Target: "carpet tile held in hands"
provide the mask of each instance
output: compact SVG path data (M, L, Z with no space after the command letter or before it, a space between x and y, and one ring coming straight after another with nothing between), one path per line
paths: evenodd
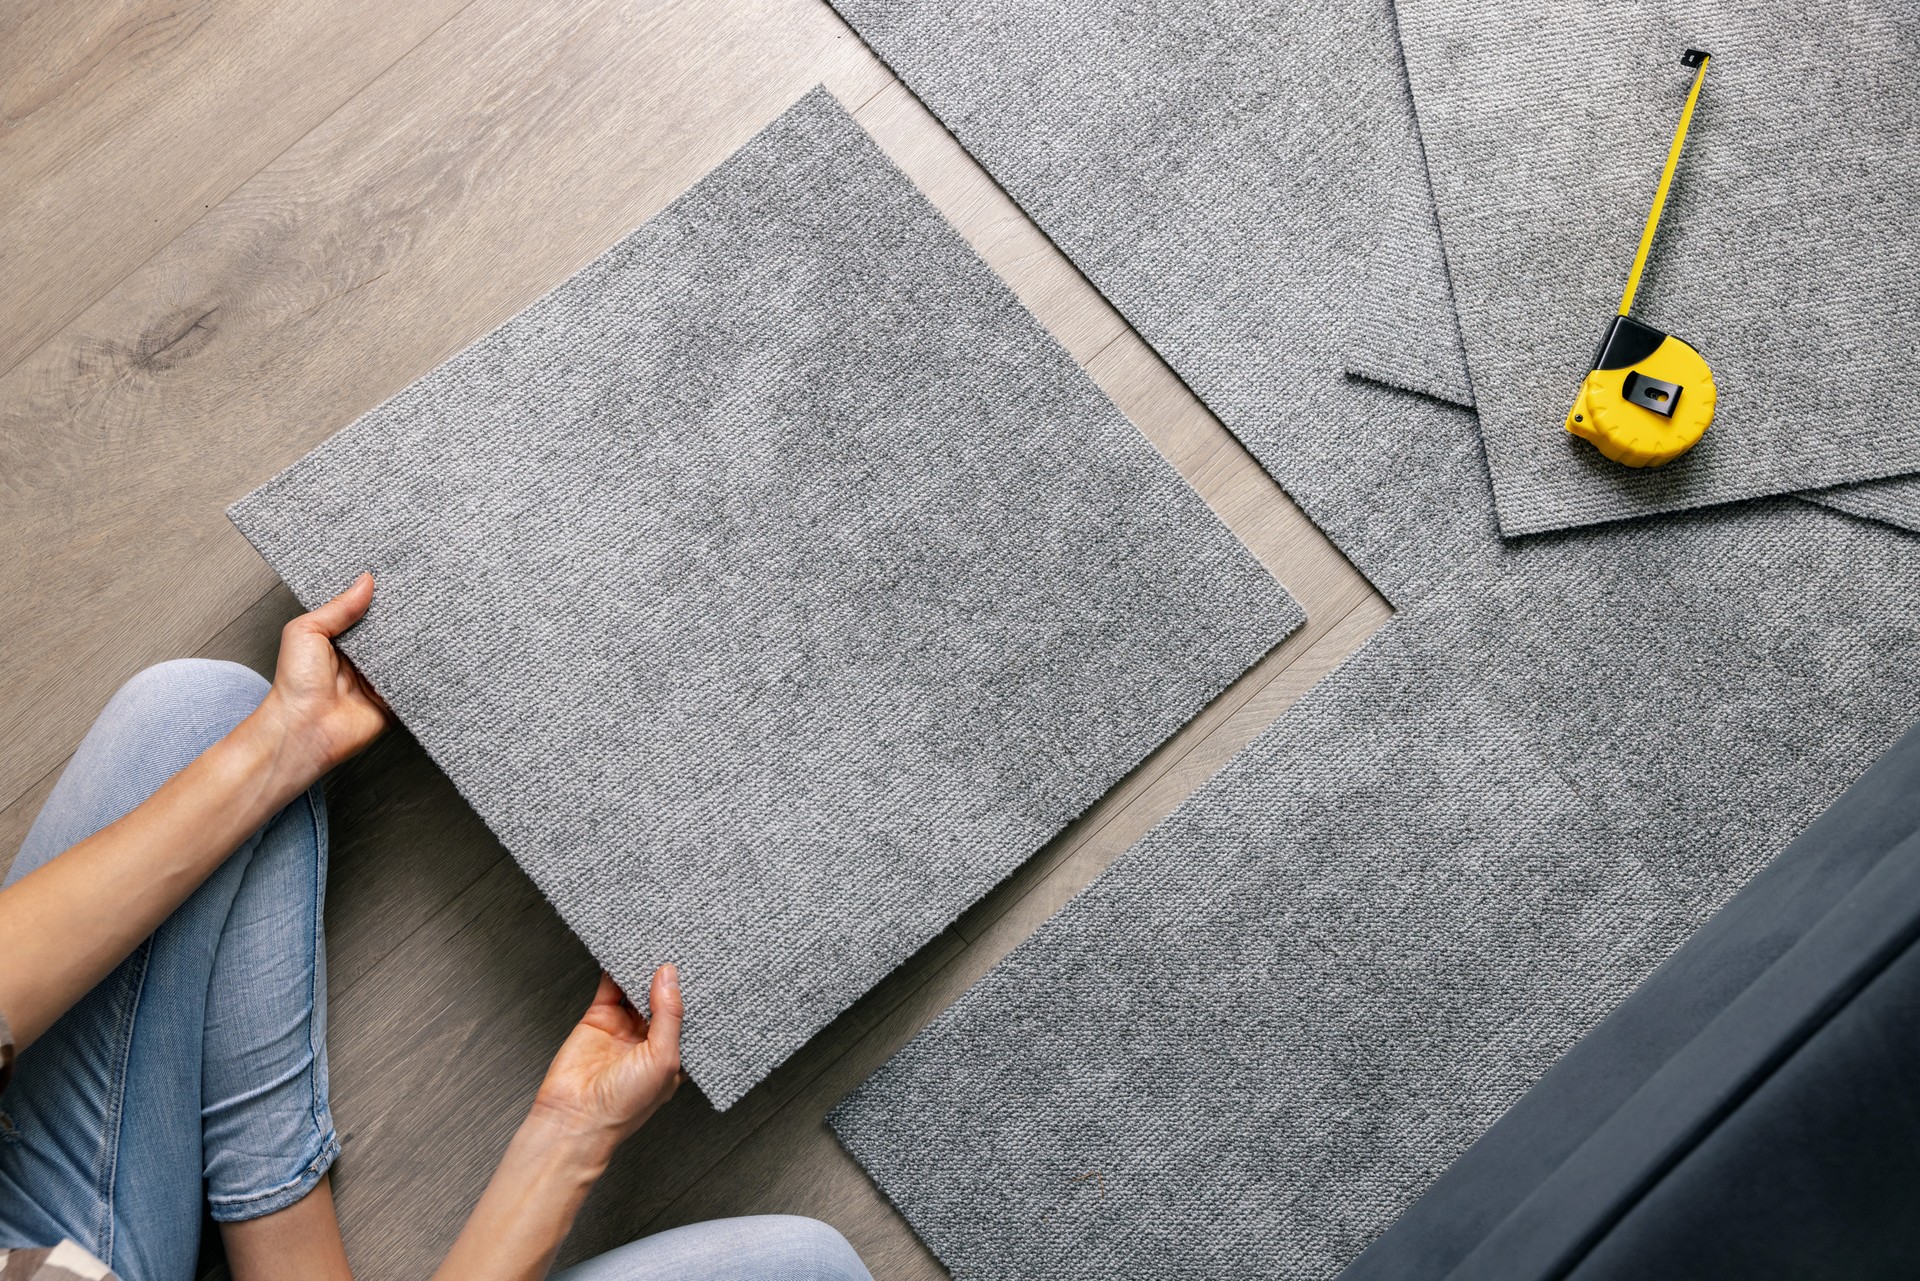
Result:
M372 568L378 595L343 646L626 992L640 995L659 962L679 962L689 1009L684 1061L717 1107L730 1104L1059 830L1302 621L1298 606L825 92L817 90L662 213L564 284L232 507L233 520L308 605Z

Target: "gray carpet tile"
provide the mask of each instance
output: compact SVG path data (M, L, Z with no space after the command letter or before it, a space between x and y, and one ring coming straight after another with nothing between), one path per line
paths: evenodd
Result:
M1463 383L1458 337L1447 323L1444 273L1387 2L1250 7L1195 0L1068 6L1045 0L835 0L835 6L1375 583L1397 604L1410 604L1461 561L1485 553L1492 527L1484 466L1470 414L1344 377L1349 350L1365 333L1392 347L1411 387Z
M1350 307L1351 319L1344 331L1346 374L1421 394L1470 410L1474 408L1473 390L1458 321L1418 118L1410 92L1397 21L1389 21L1379 37L1392 45L1392 70L1398 81L1391 109L1402 113L1416 146L1380 154L1377 165L1398 165L1399 175L1386 180L1402 197L1393 212L1402 221L1393 235L1361 248L1368 254L1355 268L1364 285ZM1438 359L1437 351L1450 342L1454 352L1450 359Z
M1520 541L1503 554L1499 573L1447 599L1451 642L1478 657L1483 681L1514 713L1535 727L1542 751L1574 789L1621 831L1654 816L1663 833L1689 832L1690 839L1644 854L1645 863L1678 895L1717 905L1808 822L1920 714L1920 612L1911 598L1920 584L1920 541L1911 534L1784 497Z
M1920 477L1894 477L1818 491L1804 496L1811 500L1851 514L1888 523L1920 533Z
M1397 15L1504 532L1525 533L1908 473L1920 468L1920 440L1902 396L1920 370L1920 232L1911 194L1920 182L1920 79L1911 70L1920 41L1920 15L1908 5L1868 9L1838 0L1693 0L1624 6L1597 0L1558 0L1545 11L1488 0L1398 0ZM1717 420L1700 446L1669 466L1639 471L1617 467L1562 430L1563 417L1621 290L1691 76L1677 57L1690 44L1715 54L1657 244L1641 287L1635 315L1689 339L1710 359L1721 394ZM1920 485L1911 483L1834 504L1920 529Z
M1402 283L1409 272L1431 271L1431 258L1412 259L1388 245L1380 246L1375 261L1360 266L1368 288L1357 308L1362 318L1348 329L1345 369L1350 376L1425 395L1471 410L1477 409L1463 356L1457 370L1437 370L1424 343L1408 347L1405 335L1459 328L1450 273L1438 285L1408 293ZM1920 533L1920 477L1898 476L1801 493L1800 498ZM1423 138L1418 159L1431 192ZM1413 128L1419 137L1417 113ZM1393 31L1398 50L1397 22ZM1405 77L1404 55L1400 70Z
M1642 953L1668 945L1662 936L1619 940L1611 922L1663 918L1658 889L1627 856L1596 841L1593 815L1533 750L1527 728L1490 698L1415 611L1405 614L948 1011L833 1114L835 1129L958 1278L1270 1278L1314 1275L1364 1241L1581 1029L1569 1009L1629 991Z
M1314 1278L1334 1275L1571 1045L1920 715L1920 541L1900 531L1785 499L1523 541L1490 566L1473 566L1405 612L843 1103L832 1119L844 1142L956 1274L972 1278Z
M715 1105L728 1105L1069 821L1302 621L1301 610L824 91L814 92L668 209L550 294L233 506L232 519L308 604L372 568L379 594L344 647L624 989L639 995L656 963L678 961L690 1007L684 1059Z

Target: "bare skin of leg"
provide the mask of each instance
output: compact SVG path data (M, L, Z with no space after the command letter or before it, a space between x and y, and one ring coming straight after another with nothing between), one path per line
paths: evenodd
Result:
M219 1225L233 1281L352 1281L328 1180L323 1178L307 1196L290 1206L255 1219Z

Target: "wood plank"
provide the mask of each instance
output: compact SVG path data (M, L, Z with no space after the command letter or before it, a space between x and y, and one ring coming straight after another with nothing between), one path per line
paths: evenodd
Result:
M297 602L283 586L263 595L195 652L195 656L237 662L271 679L278 650L279 629L298 612ZM28 831L70 757L64 757L0 813L0 877L4 877ZM88 716L77 737L82 736L106 701L104 696Z
M644 1233L740 1214L773 1213L806 1215L832 1224L850 1241L874 1277L898 1281L936 1281L950 1274L840 1144L822 1118L831 1105L812 1106L819 1100L842 1097L863 1078L853 1067L893 1038L879 1033L859 1054L849 1054L822 1082L818 1093L784 1111L732 1154L726 1163L666 1212L647 1224ZM915 1012L931 1016L966 989L945 975L941 983L927 990ZM915 1019L903 1016L899 1026L909 1026Z
M743 0L721 5L476 1L0 380L0 545L25 551L0 565L0 677L10 696L0 712L0 804L10 803L72 749L94 708L134 671L167 655L190 651L273 584L272 575L224 520L223 506L526 304L655 212L821 79L857 107L887 82L880 65L815 0Z
M327 783L330 837L327 925L330 990L336 999L346 994L448 906L502 864L511 864L510 856L423 749L404 729L396 729L358 758L335 771Z
M378 974L330 996L330 1077L335 1120L344 1146L332 1180L350 1255L363 1281L429 1275L456 1233L529 1102L548 1060L590 997L598 967L511 861L499 860L445 910L393 949ZM405 859L409 851L388 843L387 856Z
M376 0L252 3L81 0L12 6L0 15L0 226L7 227L8 251L0 254L0 373L11 367L466 5L469 0L418 0L399 6Z

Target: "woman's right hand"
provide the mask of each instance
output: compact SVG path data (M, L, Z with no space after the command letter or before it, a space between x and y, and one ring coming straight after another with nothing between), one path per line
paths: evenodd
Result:
M683 1008L676 966L663 964L653 975L649 992L650 1018L642 1015L603 971L593 1001L554 1058L533 1104L533 1113L581 1137L604 1139L608 1154L673 1096L682 1079L679 1047Z

